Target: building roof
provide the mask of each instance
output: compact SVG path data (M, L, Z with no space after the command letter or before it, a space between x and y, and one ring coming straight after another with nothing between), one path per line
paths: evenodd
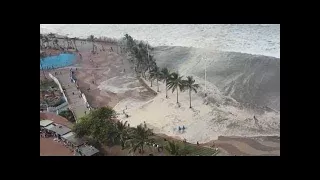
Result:
M74 135L74 133L72 132L68 132L70 133L67 133L62 136L61 137L65 139L66 139Z
M43 128L46 128L44 129L50 130L54 127L56 126L53 124L51 124L49 125Z
M99 150L92 146L88 146L84 145L82 146L80 146L78 150L79 150L80 154L82 154L84 156L92 156L98 153L99 151Z
M43 127L45 127L53 123L53 121L49 120L41 120L40 122L40 126Z
M84 142L81 138L77 138L73 132L70 132L66 134L61 137L67 140L67 141L71 143L75 146L79 146L83 144L84 144Z
M52 131L61 136L66 134L67 133L71 131L71 129L62 125L57 124L56 126L50 129Z

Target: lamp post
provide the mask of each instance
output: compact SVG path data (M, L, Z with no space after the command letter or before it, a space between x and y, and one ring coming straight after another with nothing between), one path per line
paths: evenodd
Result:
M207 84L206 79L206 64L207 62L205 57L205 75L204 73L205 79L205 98L207 95L207 91L206 82Z

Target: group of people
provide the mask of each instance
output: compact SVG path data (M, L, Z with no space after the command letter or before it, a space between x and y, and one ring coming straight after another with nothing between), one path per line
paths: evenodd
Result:
M53 137L53 133L44 129L40 128L40 137L42 138L46 138Z
M178 126L178 131L182 133L183 133L185 129L186 129L184 125L182 127Z
M52 137L54 138L53 141L60 143L64 146L68 148L69 148L70 151L73 151L73 147L71 146L58 135L57 135L53 132L50 131L43 128L40 128L40 137L43 138L48 138Z

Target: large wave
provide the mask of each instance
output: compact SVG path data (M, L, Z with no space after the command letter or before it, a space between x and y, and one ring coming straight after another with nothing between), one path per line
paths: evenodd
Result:
M280 25L241 24L243 25L235 24L183 24L40 24L40 33L55 33L63 35L82 37L87 38L90 34L98 37L103 36L113 38L122 38L127 33L135 39L147 41L153 46L180 46L202 48L210 48L215 50L226 51L241 52L245 53L266 55L267 56L280 57Z
M280 59L272 57L233 52L227 52L213 51L205 49L201 49L184 47L173 47L163 46L161 47L156 47L153 53L157 60L157 64L161 67L168 67L169 69L178 71L182 75L192 75L204 79L204 74L205 64L207 64L207 81L215 85L226 96L230 96L244 105L252 107L262 107L275 110L280 111Z

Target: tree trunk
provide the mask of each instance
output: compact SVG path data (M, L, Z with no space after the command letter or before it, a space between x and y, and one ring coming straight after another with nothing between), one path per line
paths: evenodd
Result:
M78 51L76 44L76 40L74 40L74 42L75 50Z
M176 89L177 93L177 104L178 102L178 88Z
M159 88L158 81L158 77L157 79L157 92L159 92Z
M165 81L166 91L166 98L168 98L167 93L167 80Z
M190 107L188 108L191 108L191 89L189 89L189 93L190 103Z
M145 153L144 152L144 148L143 147L144 145L142 143L141 150L141 154Z
M151 80L151 88L152 86L152 81L154 80Z

